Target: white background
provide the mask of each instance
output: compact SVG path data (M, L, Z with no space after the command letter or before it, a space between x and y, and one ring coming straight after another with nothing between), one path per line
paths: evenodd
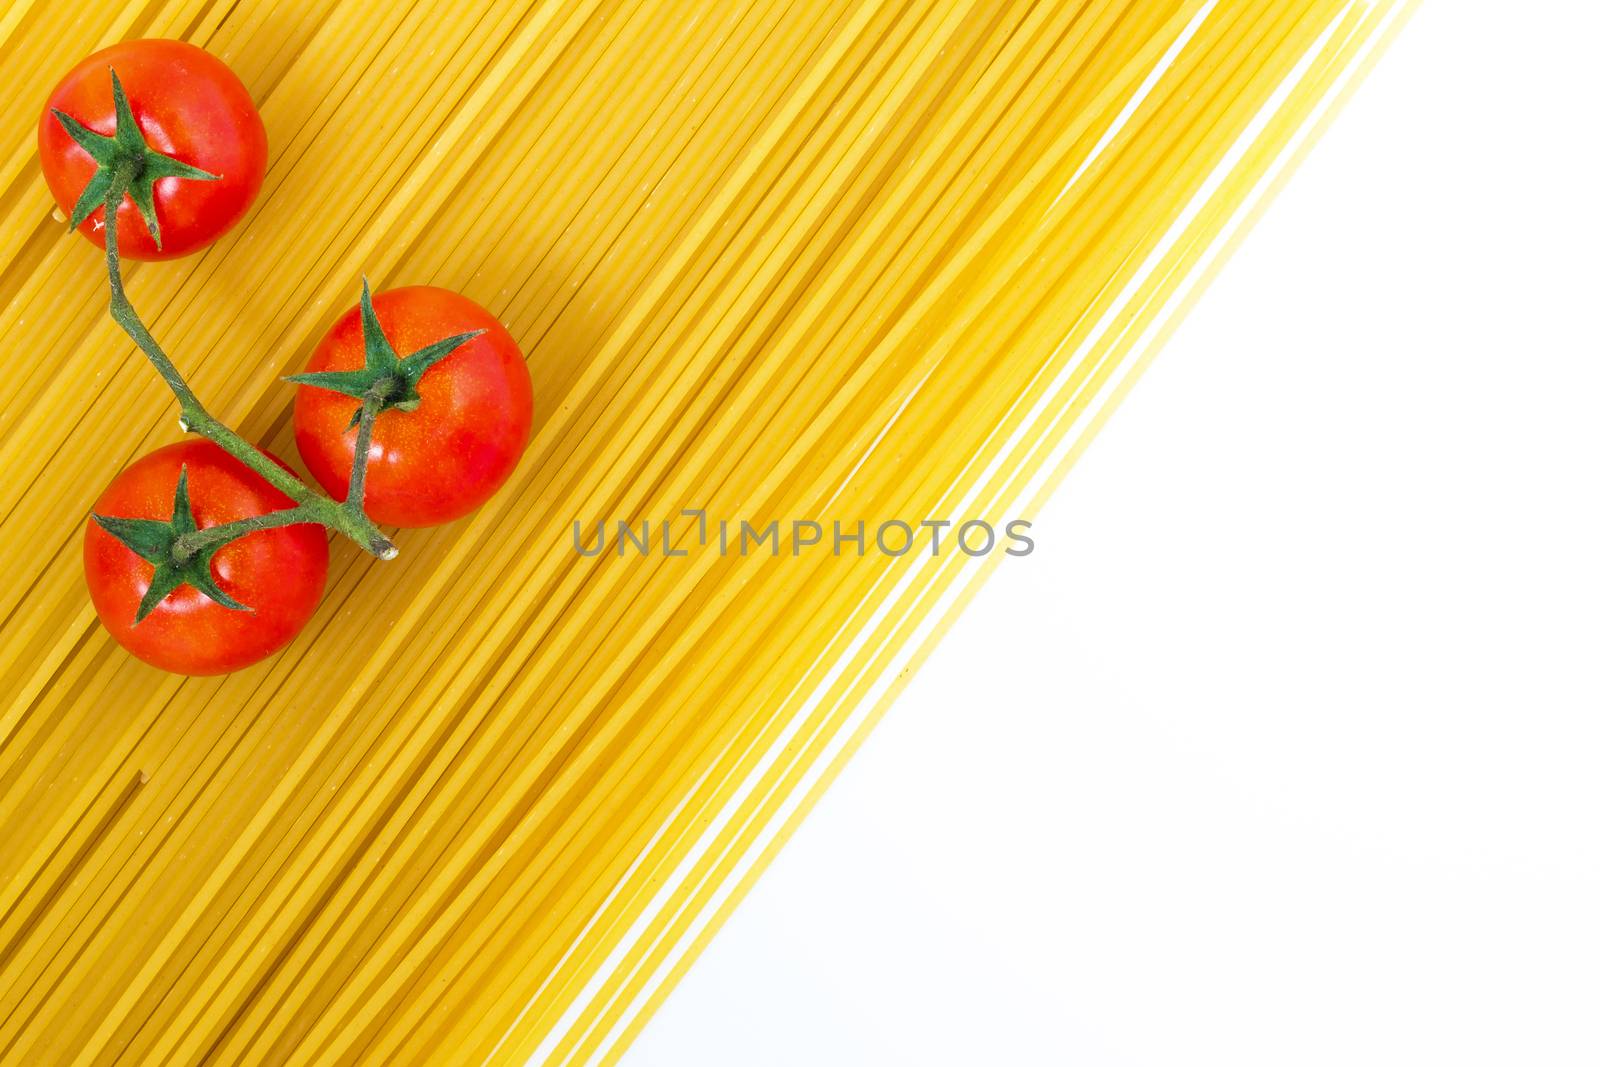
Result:
M1429 1L1052 502L1037 528L1038 553L1006 564L633 1048L630 1066L795 1064L1352 1065L1600 1065L1600 341L1600 238L1595 4Z

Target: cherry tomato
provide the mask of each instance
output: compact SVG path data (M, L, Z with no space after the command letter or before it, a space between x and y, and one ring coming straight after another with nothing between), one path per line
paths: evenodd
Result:
M48 186L63 213L70 216L99 165L53 114L56 109L98 134L110 136L117 133L111 74L119 76L140 132L151 151L217 176L213 181L163 176L154 182L152 200L161 235L159 248L131 198L124 197L117 214L120 253L126 258L144 260L177 258L211 243L240 221L261 189L268 157L266 130L246 88L223 62L202 49L182 41L149 39L122 42L88 57L71 70L54 89L39 121L38 138L41 163ZM104 208L100 207L83 222L79 231L104 248Z
M210 575L221 592L249 610L230 609L189 584L178 585L140 621L134 621L157 568L91 518L84 539L84 565L91 598L104 627L128 652L157 667L180 674L207 675L234 671L268 657L288 644L307 624L322 597L328 568L328 540L321 525L304 524L254 531L217 549L210 560ZM166 446L135 461L113 480L92 508L95 516L166 521L173 518L180 474L184 474L194 525L198 530L291 507L292 501L255 472L208 440L192 439Z
M394 396L403 402L380 411L374 420L364 498L365 513L379 524L406 527L430 526L453 520L476 509L509 479L529 441L533 410L532 386L526 364L512 336L488 311L457 293L433 287L408 287L380 293L371 299L376 318L395 355L403 359L437 342L474 331L482 331L423 372L410 404L399 388ZM295 401L295 432L299 451L313 477L336 499L346 499L358 435L351 422L362 401L330 389L302 384ZM338 320L315 350L307 367L312 374L368 369L360 306Z

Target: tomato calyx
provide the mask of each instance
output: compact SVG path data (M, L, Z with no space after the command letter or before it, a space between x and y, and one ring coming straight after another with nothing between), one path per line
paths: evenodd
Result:
M114 135L108 136L95 132L73 117L52 107L52 114L67 133L97 163L97 169L76 202L69 225L76 230L99 207L104 206L117 178L125 175L127 194L141 215L157 248L161 248L162 239L154 202L154 186L160 179L173 178L201 181L216 181L221 177L157 152L149 146L135 118L119 78L112 69L111 76L116 119Z
M361 315L365 365L360 370L312 372L285 376L286 381L328 390L362 401L363 405L354 412L346 432L356 427L366 406L371 405L378 414L392 408L404 411L414 411L422 401L417 387L425 373L468 342L487 331L480 329L444 338L403 357L398 355L382 329L374 309L367 279L362 278Z
M129 549L156 567L150 583L137 609L134 624L140 623L170 594L182 585L189 585L220 605L231 610L250 611L249 607L237 601L220 588L212 573L212 558L225 544L234 539L202 541L190 504L186 468L180 470L170 521L91 514L93 521Z

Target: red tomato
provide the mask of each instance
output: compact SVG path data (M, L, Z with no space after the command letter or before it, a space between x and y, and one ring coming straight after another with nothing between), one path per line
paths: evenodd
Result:
M304 628L322 598L328 567L328 539L322 526L305 524L256 531L220 547L211 561L212 577L223 592L250 609L246 612L226 607L185 583L168 595L137 625L136 612L156 568L90 519L84 541L84 564L90 594L103 625L122 646L147 663L178 674L201 675L228 673L261 660L283 648ZM209 441L192 439L166 446L137 460L115 478L92 508L96 515L165 521L171 518L180 472L186 470L189 501L198 530L291 507L293 502L256 473Z
M379 412L374 423L364 502L366 514L379 524L407 527L431 526L453 520L479 507L511 477L530 437L533 408L532 387L526 364L512 336L488 311L457 293L433 287L410 287L383 292L372 298L377 319L395 352L402 359L435 342L476 330L484 331L426 370L416 387L421 403L410 411L392 408ZM328 389L301 385L295 401L296 445L312 475L336 500L347 498L357 433L350 425L361 401ZM311 372L362 370L366 365L360 308L343 315L319 344L306 368Z
M215 241L243 217L261 188L268 156L266 130L246 88L226 65L204 50L183 41L152 39L121 42L89 57L73 68L53 90L38 127L40 158L46 181L63 214L70 215L98 165L64 128L51 111L57 109L97 133L109 136L116 132L111 75L113 68L121 81L145 141L154 151L218 176L214 182L164 177L154 183L153 202L163 241L159 249L131 199L125 197L117 213L120 253L129 259L148 260L177 258ZM82 224L79 231L103 248L104 210L102 206Z

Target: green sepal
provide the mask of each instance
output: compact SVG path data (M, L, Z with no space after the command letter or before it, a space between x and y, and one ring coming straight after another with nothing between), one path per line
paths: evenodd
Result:
M52 114L74 140L100 165L107 166L116 160L117 138L100 134L85 126L75 118L57 109L52 108Z
M75 203L69 227L76 229L98 208L103 206L111 187L114 172L119 165L131 165L132 175L127 194L140 213L158 249L162 242L154 201L154 184L165 177L214 182L220 177L155 151L146 142L115 70L111 72L117 131L111 137L89 129L73 117L55 109L51 112L63 128L96 162L98 168Z
M182 466L175 490L173 507L170 524L175 537L194 532L198 528L194 518L188 490L186 466Z
M428 345L405 357L400 364L401 372L413 387L427 371L467 343L488 331L479 329L448 337Z
M360 311L367 370L383 373L390 373L398 366L399 358L383 330L377 317L371 296L369 280L363 275Z
M109 516L92 513L91 517L99 526L125 546L155 567L149 586L138 607L134 623L139 624L169 595L182 585L189 585L225 608L242 611L252 610L221 590L212 572L212 558L227 542L212 545L181 561L176 558L175 547L179 538L198 531L189 497L186 467L181 470L175 492L171 519L166 521Z
M196 556L189 564L180 571L184 583L190 585L212 600L229 610L249 612L254 610L222 591L211 570L211 560L219 547L213 549Z
M136 626L143 621L169 595L183 584L183 578L176 567L170 564L157 564L149 586L138 606L134 621Z
M284 381L315 387L339 393L363 401L367 392L381 375L376 375L369 370L311 372L284 376Z
M376 394L379 398L378 413L393 408L412 410L421 400L418 385L424 374L465 344L486 332L481 329L451 336L432 343L404 357L398 355L381 327L372 302L369 283L364 276L360 308L366 364L359 370L310 372L285 376L285 381L335 392L363 402ZM360 420L359 408L345 430L355 429Z
M169 523L156 520L126 518L92 513L91 518L108 533L146 561L157 565L170 557L175 536Z
M112 184L112 176L110 170L100 169L92 176L75 206L70 222L70 228L76 229L82 225L97 208L103 206Z
M128 195L143 219L158 250L162 247L162 240L153 198L153 184L136 180L129 186Z

